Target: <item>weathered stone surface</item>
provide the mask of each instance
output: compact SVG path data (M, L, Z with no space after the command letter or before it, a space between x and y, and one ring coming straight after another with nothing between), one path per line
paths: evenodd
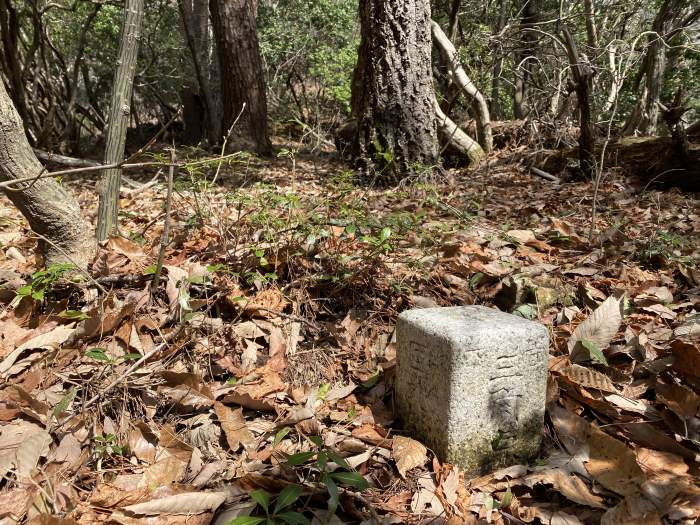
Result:
M395 401L398 413L405 426L434 451L444 461L458 465L469 473L476 474L487 469L525 460L537 454L541 441L545 403L549 335L544 326L498 310L479 306L417 309L404 312L399 317L397 328L397 371Z

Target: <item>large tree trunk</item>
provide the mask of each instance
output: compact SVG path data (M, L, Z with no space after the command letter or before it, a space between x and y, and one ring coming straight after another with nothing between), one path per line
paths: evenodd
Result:
M492 150L493 142L488 104L482 94L467 75L460 62L458 52L437 23L432 20L431 25L433 40L441 53L456 83L471 101L475 116L478 141L484 151L489 152Z
M250 140L256 152L263 155L272 154L272 146L269 138L267 116L267 100L256 26L256 2L252 0L210 0L210 8L217 45L221 74L221 89L223 97L223 114L222 129L226 134L238 118L237 127L243 137Z
M526 117L530 109L529 96L529 91L536 48L536 40L535 33L531 30L534 24L537 20L537 11L536 0L523 0L521 11L520 34L520 44L516 54L516 75L513 105L513 114L516 119L522 119Z
M127 129L129 121L133 84L136 67L144 4L144 0L126 0L124 21L119 50L118 64L113 86L107 132L107 141L104 159L104 164L112 164L123 160ZM96 234L99 241L103 240L116 230L118 222L118 202L121 183L121 168L104 170L100 191Z
M193 63L199 89L199 96L204 107L204 121L208 142L212 147L221 143L223 139L222 122L221 117L222 113L219 78L218 74L219 64L218 56L212 56L210 52L211 48L209 34L210 25L209 8L209 0L180 0L179 4L186 37L192 55Z
M81 215L79 204L71 194L52 178L42 178L28 183L21 183L11 190L6 190L7 196L26 218L34 232L43 236L51 242L40 240L39 245L47 265L59 262L73 262L83 268L87 267L95 252L96 247L90 227ZM33 152L25 134L22 121L7 93L2 82L0 82L0 181L7 181L41 174L43 169Z
M434 166L438 159L436 119L433 104L433 90L431 68L430 4L428 0L360 0L361 41L353 83L352 104L354 117L357 121L357 131L353 146L353 156L361 169L376 176L379 183L391 184L418 170Z

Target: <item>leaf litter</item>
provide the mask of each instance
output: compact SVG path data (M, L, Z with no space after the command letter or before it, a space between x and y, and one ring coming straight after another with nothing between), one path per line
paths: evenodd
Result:
M91 270L107 295L89 283L58 277L43 290L33 290L34 259L27 229L7 200L0 201L6 256L0 260L0 374L0 523L86 524L91 523L223 524L259 515L262 501L289 523L606 523L695 523L700 517L700 274L700 214L697 197L677 192L635 191L611 178L601 184L594 241L588 244L590 183L551 184L530 178L519 165L450 173L444 182L420 181L387 191L357 186L335 161L298 159L293 165L283 159L224 168L219 187L203 184L211 174L191 173L180 180L173 203L173 239L166 249L163 281L150 288L161 232L162 186L123 194L123 235L103 244ZM402 431L392 412L392 381L395 365L394 321L409 306L491 304L545 324L552 334L545 441L537 459L470 479ZM70 182L88 211L96 205L90 185Z

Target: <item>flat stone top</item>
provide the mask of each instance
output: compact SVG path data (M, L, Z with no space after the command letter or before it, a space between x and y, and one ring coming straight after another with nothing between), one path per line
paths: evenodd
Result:
M442 335L454 335L467 333L500 331L527 332L546 332L546 328L540 324L515 315L492 308L475 305L466 306L414 309L403 312L399 317L400 321L422 328L430 332L434 331Z

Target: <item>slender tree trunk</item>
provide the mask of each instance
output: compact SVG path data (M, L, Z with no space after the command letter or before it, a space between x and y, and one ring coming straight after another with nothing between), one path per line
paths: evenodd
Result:
M436 22L432 20L431 25L433 40L441 53L451 72L454 80L471 101L475 116L477 131L477 139L484 151L489 152L492 150L493 142L489 110L488 105L482 94L467 75L460 63L459 56L456 49Z
M144 0L126 0L124 21L119 50L117 68L113 86L107 132L107 141L104 159L104 164L111 164L123 160L127 129L129 121L134 78L136 68L144 5ZM100 191L96 234L99 241L104 240L117 229L118 221L118 204L121 181L121 168L104 170Z
M579 123L580 129L579 146L580 168L586 177L592 178L595 173L594 143L595 139L591 108L591 91L593 71L589 64L583 60L579 53L574 39L568 28L562 27L563 40L566 47L573 81L575 85L579 108Z
M18 19L17 13L10 0L0 0L0 37L2 41L2 48L0 48L0 73L6 75L12 99L22 120L25 130L28 130L29 119L24 82L22 76L22 68L20 63L19 38L20 25Z
M534 33L530 30L537 19L537 11L536 0L523 0L521 11L520 36L521 44L516 56L516 77L513 104L513 109L514 117L518 119L522 119L526 117L529 112L530 107L529 100L529 89L531 80L533 64L533 60L536 50L536 38Z
M357 121L357 131L353 145L353 155L359 168L376 176L379 183L392 184L417 170L433 167L438 161L437 134L431 67L430 0L360 0L361 40L353 83L352 103L353 115Z
M666 70L667 52L667 43L673 39L679 32L693 24L700 18L700 7L696 7L689 14L685 10L688 4L687 0L664 0L652 24L653 34L649 36L650 41L645 53L636 82L636 89L640 85L643 77L642 92L623 129L623 135L632 135L638 132L644 135L656 135L660 111L659 105L663 88L663 83Z
M101 8L101 4L96 4L88 14L81 28L81 33L79 37L76 55L70 74L70 97L66 113L69 120L67 125L64 131L63 140L68 143L68 147L72 154L79 154L80 138L80 127L78 121L78 115L75 108L77 102L78 86L81 64L83 61L89 30Z
M33 231L49 240L49 244L40 239L39 246L47 265L59 262L73 262L85 269L94 255L96 246L89 226L81 215L79 204L71 194L52 178L44 178L28 183L21 183L14 189L6 191L7 196L26 218ZM6 91L3 82L0 82L0 181L4 182L20 178L41 174L43 169L33 152L25 134L21 119Z
M237 127L243 137L251 141L256 152L263 155L271 155L272 147L269 137L267 117L267 99L256 27L256 2L252 0L210 0L210 8L217 45L221 74L221 89L223 97L223 114L222 129L226 134L239 116Z
M223 132L221 128L222 121L220 117L222 113L221 102L218 92L220 85L217 78L213 79L214 73L212 68L218 69L218 57L211 57L209 31L210 27L209 6L209 0L180 0L179 4L186 37L192 56L201 101L204 106L206 134L210 145L214 146L221 143L223 139Z
M449 38L452 42L456 42L457 31L459 24L459 12L461 5L461 0L453 0L450 7L448 29Z
M503 64L503 54L500 42L501 32L505 26L506 18L506 0L500 0L499 5L499 13L496 19L491 47L493 55L493 60L491 90L489 104L489 110L491 115L494 119L499 120L503 118L503 111L500 101L500 87Z

